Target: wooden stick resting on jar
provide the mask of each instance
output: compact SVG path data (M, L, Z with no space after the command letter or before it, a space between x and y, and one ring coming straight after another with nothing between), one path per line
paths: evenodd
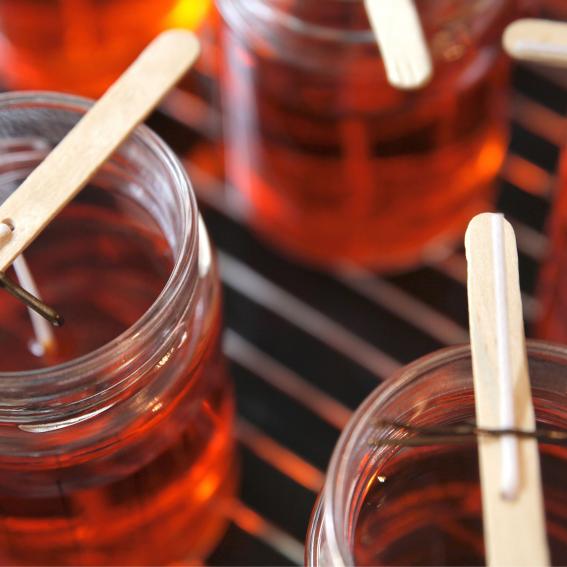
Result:
M9 237L0 248L0 272L4 272L60 211L87 183L110 156L137 126L141 123L196 60L199 52L199 43L194 34L184 30L170 30L159 35L142 53L139 57L84 116L44 160L0 207L0 223L5 223L12 229Z
M468 268L468 301L477 427L487 429L535 431L535 419L530 386L519 283L517 250L513 229L501 214L486 214L476 216L469 225L465 239ZM485 544L488 566L549 566L549 554L546 536L539 456L537 440L533 438L520 438L515 435L502 435L498 439L482 436L478 438Z
M562 67L567 67L567 23L537 19L522 19L511 23L506 29L503 36L503 44L506 51L512 58L519 60L545 64Z
M41 300L31 273L21 254L61 210L86 184L110 156L135 128L157 105L171 88L192 65L199 53L199 42L193 34L184 30L170 30L157 37L130 67L8 199L0 206L0 286L29 307L39 355L54 345L54 336L45 319L56 326L62 324L62 317ZM21 286L11 281L3 272L13 263Z
M389 83L394 87L401 90L411 90L421 88L429 82L432 76L432 65L431 58L418 13L413 0L365 0L365 7L378 44L382 55Z

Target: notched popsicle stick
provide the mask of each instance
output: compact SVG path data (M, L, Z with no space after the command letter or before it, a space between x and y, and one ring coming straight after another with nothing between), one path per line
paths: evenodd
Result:
M195 35L185 30L170 30L159 35L54 149L20 186L0 207L0 223L8 220L14 229L8 239L0 245L0 272L5 271L15 259L41 232L60 211L86 184L110 156L137 126L141 123L192 65L199 53L199 42Z
M465 239L468 273L468 301L477 427L488 429L504 429L507 422L512 428L528 431L535 431L535 419L530 386L519 283L517 250L513 228L501 215L483 214L474 218L469 225ZM549 566L549 554L546 535L538 445L536 439L502 436L497 440L481 436L478 440L485 543L488 565L499 566Z
M524 61L540 63L567 68L567 23L538 19L521 19L510 24L506 29L503 36L503 42L504 48L509 55L515 59Z
M365 0L365 7L373 30L382 55L388 80L392 86L401 90L409 90L418 89L424 86L430 81L433 72L431 58L418 13L413 0Z

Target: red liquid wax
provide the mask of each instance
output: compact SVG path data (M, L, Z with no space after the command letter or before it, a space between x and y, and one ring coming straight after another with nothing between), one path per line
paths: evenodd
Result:
M131 395L125 390L111 419L105 411L80 426L61 427L56 449L44 456L31 455L16 459L0 453L0 564L99 565L159 565L201 557L216 542L226 522L224 506L235 490L236 482L231 434L233 414L232 390L226 376L220 349L220 298L218 282L202 298L201 326L195 326L196 342L191 355L180 346L151 370L148 379L156 383L173 366L183 377L173 392L154 391L133 419L127 421L110 440L104 434L120 416L120 406ZM55 330L56 347L44 357L35 357L28 346L34 337L26 309L3 292L0 296L0 371L27 370L69 361L90 352L117 337L143 315L164 288L173 264L169 246L149 215L132 201L92 186L81 193L26 252L26 258L45 301L56 308L66 320L64 327ZM83 426L100 431L100 442L83 450L66 449L78 443ZM42 443L41 431L23 432L25 442ZM0 437L18 426L0 422Z
M353 551L356 566L400 565L486 565L482 527L482 514L477 451L474 444L463 447L443 447L439 446L403 449L382 468L369 483L362 497L362 503L356 520ZM553 565L565 565L567 561L567 495L564 484L565 469L567 462L567 447L541 446L541 457L548 537Z
M0 30L6 40L2 49L2 75L10 88L60 91L98 97L137 56L153 37L170 24L195 28L202 22L211 0L3 0L0 4Z
M305 260L326 265L352 261L390 270L420 261L428 252L461 235L472 215L491 206L492 182L502 162L506 146L504 101L507 68L499 47L502 28L517 13L514 1L500 0L492 3L466 2L417 2L435 59L435 76L430 86L415 92L399 92L387 85L382 62L372 42L326 40L309 35L309 25L356 33L369 28L362 2L333 2L328 10L323 2L265 2L294 18L294 32L273 25L272 33L245 17L223 26L224 57L223 81L228 179L245 197L251 207L251 221L266 238ZM307 31L297 32L302 21Z
M558 190L549 224L550 247L548 255L541 268L538 290L538 298L541 303L540 317L536 329L536 337L560 343L567 344L567 157L564 155L562 160Z

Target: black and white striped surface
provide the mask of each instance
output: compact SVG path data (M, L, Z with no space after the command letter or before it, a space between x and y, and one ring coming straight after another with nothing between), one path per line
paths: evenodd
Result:
M329 275L298 265L269 248L246 227L240 206L225 191L220 169L203 165L202 154L220 120L217 112L197 96L178 90L149 122L184 159L197 192L205 221L218 250L225 296L225 350L236 386L238 414L236 432L240 448L242 481L240 496L230 512L230 527L206 565L280 565L303 564L303 544L312 507L324 479L324 472L340 431L355 408L385 378L400 366L441 347L467 341L466 270L463 249L410 273L385 278L363 269ZM510 118L512 134L508 156L499 181L498 207L514 225L518 241L525 314L529 326L537 316L538 302L534 296L538 267L548 248L545 225L557 187L556 176L559 148L567 138L567 92L559 80L540 70L519 66L514 73Z

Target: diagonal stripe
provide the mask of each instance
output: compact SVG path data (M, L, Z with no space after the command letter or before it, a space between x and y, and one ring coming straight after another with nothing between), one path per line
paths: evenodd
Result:
M327 316L298 299L280 287L265 278L240 261L219 250L219 257L221 269L221 277L224 283L258 304L264 306L304 331L310 334L329 346L381 378L387 378L402 365L376 347L360 338Z
M351 413L348 408L321 390L313 386L291 370L261 351L255 346L229 328L224 334L224 351L228 357L267 382L307 408L323 420L340 430L345 426L350 417Z
M243 418L238 418L236 430L237 437L242 444L258 457L268 463L274 468L312 492L317 493L321 490L324 480L324 473L291 451L278 443Z

